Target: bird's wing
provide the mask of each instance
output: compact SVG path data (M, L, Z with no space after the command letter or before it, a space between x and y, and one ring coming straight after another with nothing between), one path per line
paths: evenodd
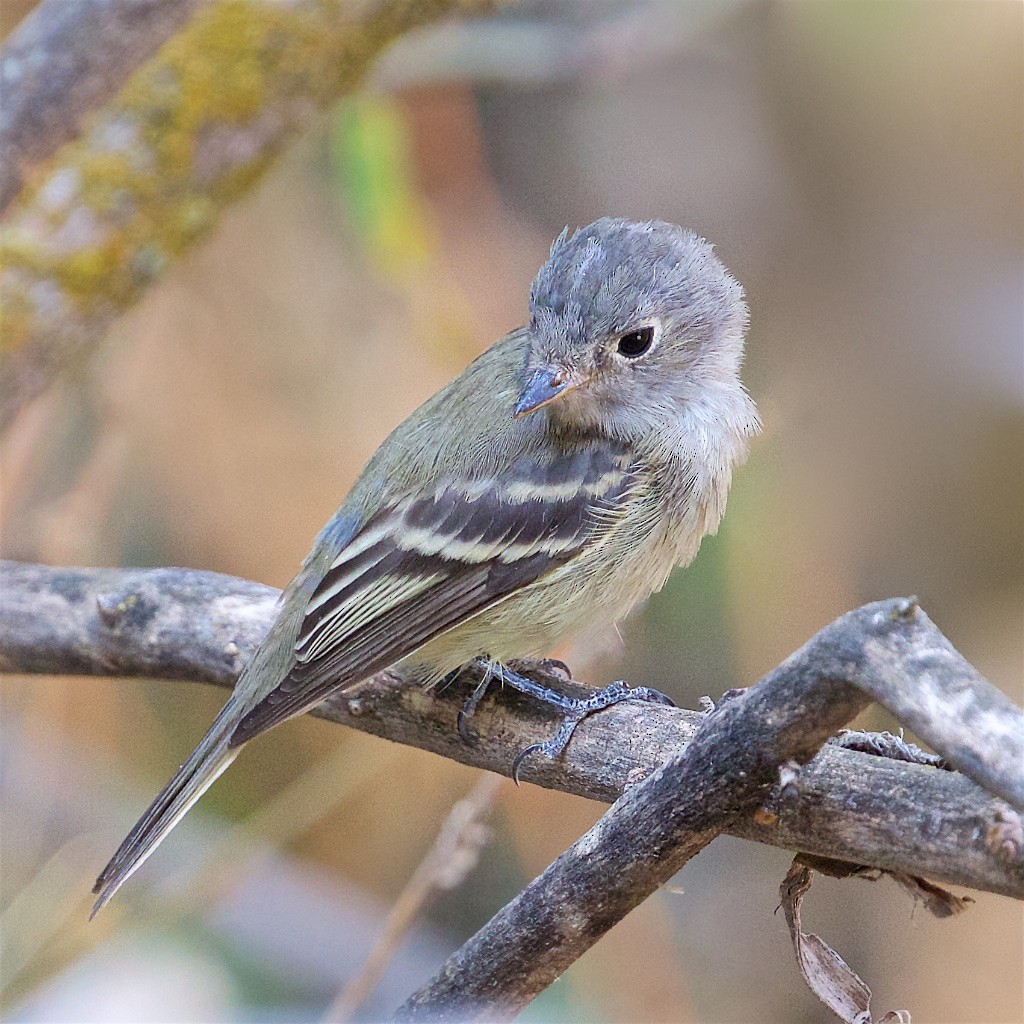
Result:
M636 481L627 453L610 445L597 445L544 460L521 458L497 476L473 481L442 480L429 496L411 497L374 515L340 552L312 594L295 644L295 663L284 679L243 717L230 739L232 748L323 700L330 693L353 684L406 657L433 639L534 581L604 538L617 520Z

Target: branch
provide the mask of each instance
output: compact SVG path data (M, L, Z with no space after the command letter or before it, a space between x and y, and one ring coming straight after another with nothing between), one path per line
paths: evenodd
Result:
M781 774L784 792L797 788L799 770L837 730L874 700L891 710L906 713L936 750L1021 806L1024 785L1024 714L986 681L951 646L913 601L889 600L865 606L836 620L756 685L733 695L706 717L688 743L649 778L626 791L600 821L450 957L437 974L399 1009L395 1020L464 1021L509 1021L611 928L727 828L759 811ZM835 1001L832 986L815 985L833 1008L843 1007L843 1020L865 1021L869 992L861 982L855 999Z
M323 108L354 88L380 51L401 33L445 15L475 13L490 7L492 0L288 0L206 0L194 4L181 0L91 0L86 4L49 0L0 53L7 116L2 124L3 188L8 208L0 248L0 305L4 307L3 355L6 369L0 380L0 428L8 424L20 407L48 387L62 366L78 353L90 350L118 315L134 303L170 263L211 230L227 206L249 192L280 152ZM94 21L102 15L123 26L137 18L130 50L113 60L116 45ZM54 67L52 82L40 81L39 69L79 31L87 57L74 45ZM195 6L196 12L148 61L145 57ZM52 98L50 84L62 95L51 124L41 109ZM89 107L88 131L82 133L85 106Z
M871 702L864 691L839 680L862 675L867 639L905 632L901 621L877 606L867 606L835 622L761 682L724 703L707 716L687 743L649 778L626 791L600 821L450 957L435 976L403 1005L395 1019L443 1021L510 1020L617 922L666 882L688 861L730 825L753 814L767 798L783 763L808 761L829 737ZM891 689L894 658L878 659ZM851 648L862 637L860 652Z
M96 675L126 675L231 685L275 617L278 590L215 573L183 569L74 569L0 562L0 671ZM864 864L1024 899L1024 859L1013 837L1012 810L961 774L827 746L801 772L796 797L769 794L760 813L730 822L727 832L787 849ZM433 694L394 673L384 673L318 707L314 715L508 776L513 754L526 743L549 735L553 722L546 709L508 691L484 702L474 717L475 743L465 744L455 729L456 714L469 691L460 682ZM682 709L624 703L584 721L562 759L528 759L521 772L527 782L611 803L634 783L652 774L691 738L706 716ZM992 694L991 720L1020 720L1020 711L974 673L983 693ZM933 644L923 664L960 657L929 622Z
M36 166L80 134L85 116L111 99L140 64L147 60L195 11L201 0L59 0L42 0L11 33L0 55L0 79L4 100L0 110L0 213L8 207Z

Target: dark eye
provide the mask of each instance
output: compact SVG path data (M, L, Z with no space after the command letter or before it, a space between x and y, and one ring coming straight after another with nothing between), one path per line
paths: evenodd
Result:
M651 348L654 338L654 327L648 326L625 334L620 337L617 344L617 350L620 355L631 359L640 357Z

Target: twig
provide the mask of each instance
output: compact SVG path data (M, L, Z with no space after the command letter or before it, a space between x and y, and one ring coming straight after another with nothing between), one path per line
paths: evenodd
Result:
M977 726L984 715L999 718L996 735L1003 735L1002 697L952 648L914 601L891 600L864 606L836 620L756 685L737 694L709 715L688 744L648 779L626 792L594 827L455 953L434 977L401 1007L396 1020L509 1020L614 925L733 822L756 811L784 767L784 790L797 787L793 765L803 764L832 735L874 699L884 706L906 710L916 719L921 735L954 763L965 762L1003 792L1015 793L1024 780L1024 758L1011 762L988 756L986 735L978 730L959 732L947 728L945 706L954 702L966 721Z
M435 843L415 871L390 911L377 941L359 972L341 991L324 1016L325 1024L344 1024L377 986L397 948L417 918L440 893L457 887L478 862L481 851L489 837L489 830L481 823L489 812L499 789L506 781L499 776L489 773L480 778L466 798L457 802L441 827Z
M278 590L231 577L185 569L68 569L0 562L0 671L139 676L230 685L274 619ZM874 866L1024 899L1024 860L1019 814L960 774L828 746L800 774L796 797L770 794L757 814L730 822L731 834L785 848ZM475 743L466 745L455 730L455 718L468 690L459 681L440 693L428 693L402 677L386 673L318 707L316 715L507 776L514 753L525 743L550 733L552 722L545 709L508 692L484 703L474 717ZM521 772L525 781L607 802L653 772L690 739L704 716L680 709L625 704L605 710L583 724L559 761L527 760ZM1021 711L975 674L981 693L990 694L992 721L1021 721ZM948 663L958 655L930 623L926 628Z

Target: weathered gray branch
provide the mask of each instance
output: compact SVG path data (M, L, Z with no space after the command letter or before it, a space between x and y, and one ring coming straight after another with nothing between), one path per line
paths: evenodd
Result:
M627 790L597 824L560 857L446 961L437 974L401 1007L396 1020L463 1021L509 1021L617 922L660 887L728 826L752 814L766 801L783 763L808 761L831 735L871 702L865 689L840 680L870 680L870 689L891 691L905 682L895 645L918 625L893 615L894 601L862 608L833 623L761 682L731 698L704 719L689 741L650 777ZM875 652L869 654L868 640L882 640ZM935 642L930 630L925 643Z
M63 674L130 675L230 685L273 620L278 590L219 574L182 569L76 569L0 563L0 671ZM997 841L1006 826L1007 805L962 775L827 746L803 770L795 799L768 796L763 813L731 822L731 834L785 848L876 866L1024 899L1024 857L1015 846ZM468 691L460 682L432 695L396 675L384 674L320 707L316 715L507 776L514 753L526 742L548 735L553 724L545 709L510 692L483 703L472 722L475 743L468 745L456 734L455 716ZM532 758L523 765L523 780L610 803L630 785L648 776L691 738L704 716L680 709L623 704L597 714L581 726L564 757L554 763ZM937 656L951 663L956 653L929 623L935 643L922 664L928 673ZM1020 721L1020 713L1005 697L992 695L992 721ZM983 694L993 690L979 678Z
M510 1020L610 929L725 829L759 811L782 770L782 791L796 790L801 766L842 726L873 700L908 717L941 754L1021 807L1024 802L1024 716L966 662L912 600L889 600L865 606L837 619L755 686L738 692L704 719L689 742L646 780L626 791L600 821L447 960L438 973L399 1009L396 1020L497 1021ZM857 1009L843 1019L864 1020Z
M438 973L399 1009L396 1020L462 1021L509 1021L611 928L725 829L759 811L783 768L783 791L796 790L801 766L846 722L873 700L910 718L939 752L1022 807L1024 796L1024 715L965 661L912 600L889 600L864 606L835 621L753 687L738 693L704 719L689 742L646 780L625 792L597 824L447 960Z

